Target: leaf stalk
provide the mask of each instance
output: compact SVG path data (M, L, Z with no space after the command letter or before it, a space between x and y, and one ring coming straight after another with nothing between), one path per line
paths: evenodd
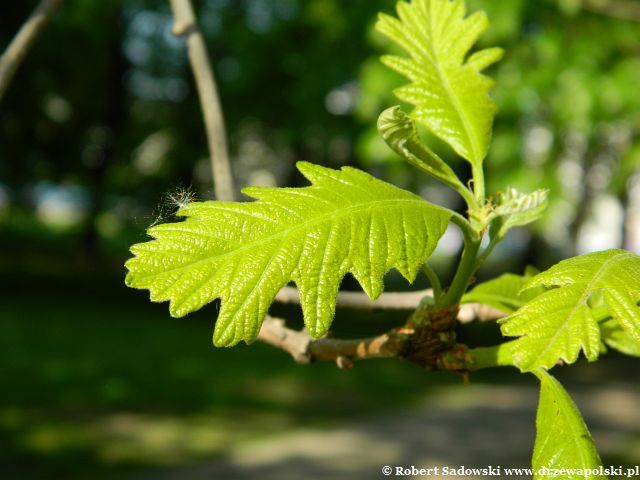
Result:
M499 367L514 366L514 361L512 353L512 347L515 341L511 341L489 347L479 347L470 349L466 352L468 356L468 371L475 371L487 368Z

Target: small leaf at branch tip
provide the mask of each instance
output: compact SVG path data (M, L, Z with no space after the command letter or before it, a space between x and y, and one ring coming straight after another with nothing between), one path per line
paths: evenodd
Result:
M218 346L234 345L240 341L251 342L256 338L263 320L278 291L292 280L298 287L307 330L316 338L326 333L333 319L340 280L349 272L358 280L367 294L374 299L383 291L383 275L394 267L410 282L443 235L452 212L430 204L416 195L374 178L366 173L351 167L335 170L299 161L298 168L312 184L308 187L279 189L266 187L245 189L246 193L259 199L252 202L194 202L185 207L186 220L182 223L157 225L148 231L157 239L131 247L135 256L126 263L129 272L125 282L133 288L150 289L152 302L170 301L170 313L175 316L183 316L218 298L223 300L214 333L214 344Z
M490 238L499 240L503 238L511 228L525 226L539 219L547 208L548 204L548 190L542 189L526 194L520 192L514 188L509 187L506 193L499 193L494 209L489 214L487 220L490 220Z

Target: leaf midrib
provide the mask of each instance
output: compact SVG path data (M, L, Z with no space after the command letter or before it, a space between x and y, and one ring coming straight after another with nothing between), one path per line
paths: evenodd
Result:
M435 60L434 66L446 92L450 98L453 106L461 121L466 135L470 141L473 158L469 160L474 164L479 164L482 160L482 156L480 153L480 146L469 121L466 110L464 110L458 98L453 91L450 83L446 75L446 70L443 66L433 40L434 34L433 15L430 15L429 22L429 26L431 41L427 42ZM460 66L454 65L454 67L463 68L462 63Z
M414 203L423 208L427 207L446 214L446 210L431 204L420 198L412 199L375 200L367 203L354 205L338 211L328 212L308 220L289 228L246 244L241 247L217 256L209 256L205 258L169 269L165 269L160 272L147 274L141 277L146 278L153 277L194 267L202 263L211 261L213 258L218 260L241 253L261 244L268 243L280 237L284 237L311 225L315 223L321 223L329 218L339 218L360 210L366 210L374 207L375 205L388 204L381 208L389 208L395 205L406 203Z
M572 412L575 408L571 401L569 403L565 397L568 394L559 388L555 381L551 380L551 386L556 396L556 399L560 398L564 400L565 408L559 408L571 433L571 437L574 444L577 448L581 464L585 468L588 464L586 457L585 459L585 454L580 446L579 440L581 437L580 427L576 430L574 423L571 419L575 420L575 416L567 415L566 411L568 403L568 409Z

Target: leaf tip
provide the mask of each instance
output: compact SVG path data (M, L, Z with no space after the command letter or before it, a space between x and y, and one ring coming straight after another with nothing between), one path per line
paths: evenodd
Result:
M314 173L318 172L321 168L324 168L317 165L311 163L307 161L296 161L296 167L301 174L309 181L313 182Z

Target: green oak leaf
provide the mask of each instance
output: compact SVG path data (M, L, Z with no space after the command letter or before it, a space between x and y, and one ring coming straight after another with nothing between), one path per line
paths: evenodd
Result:
M615 319L610 319L600 324L602 341L609 347L630 356L640 357L640 342L633 339L631 337Z
M551 368L560 360L570 363L574 363L582 349L589 361L594 361L600 353L601 337L597 314L600 310L591 299L603 299L613 319L622 326L632 340L640 343L640 309L637 304L640 299L640 256L624 250L610 250L580 256L563 261L546 271L536 276L527 284L527 288L544 287L549 289L520 308L514 313L501 321L503 335L521 337L514 341L513 353L516 364L523 371L530 371L540 368Z
M543 292L545 288L540 288L524 289L533 276L526 273L522 275L508 273L501 276L478 285L464 295L460 303L478 303L490 306L506 313L512 313Z
M528 194L522 193L515 189L510 187L504 194L500 194L497 205L489 217L493 218L490 225L490 237L500 239L504 237L508 230L515 227L524 226L537 220L541 217L548 205L548 191L543 189Z
M555 378L544 371L540 370L535 372L541 383L541 389L536 421L536 437L532 462L532 466L535 471L534 480L552 478L549 474L543 475L544 469L557 471L565 469L564 475L555 477L567 480L606 479L603 475L584 473L597 470L603 465L592 438L576 405L562 386Z
M306 327L316 339L326 333L334 316L335 300L341 280L350 271L371 298L379 296L383 289L383 275L394 267L409 281L413 281L419 268L433 251L452 214L446 209L432 205L416 195L381 181L359 170L348 167L336 170L300 162L297 167L312 185L304 188L248 188L243 192L259 201L245 203L223 202L195 202L182 207L176 215L187 218L182 222L153 226L147 231L155 240L135 245L130 249L135 256L125 264L129 271L125 282L131 287L150 290L152 301L170 301L170 314L179 317L196 310L217 298L223 300L214 333L215 346L231 346L242 340L250 342L256 338L263 320L277 292L292 279L298 286Z
M446 142L461 156L477 168L481 166L489 146L493 121L497 108L489 94L494 82L480 72L500 59L503 53L499 48L486 49L473 54L467 59L469 51L489 24L485 12L478 12L465 18L466 8L463 0L412 0L411 3L397 2L397 18L381 13L376 28L406 51L410 57L382 56L383 63L409 79L411 83L397 89L395 93L398 98L414 106L411 116L422 124L435 135Z
M437 155L433 151L423 144L419 138L416 126L413 120L397 106L385 110L378 119L378 130L385 141L395 152L409 163L448 185L461 194L468 204L473 205L475 201L472 193L462 183L450 167Z

